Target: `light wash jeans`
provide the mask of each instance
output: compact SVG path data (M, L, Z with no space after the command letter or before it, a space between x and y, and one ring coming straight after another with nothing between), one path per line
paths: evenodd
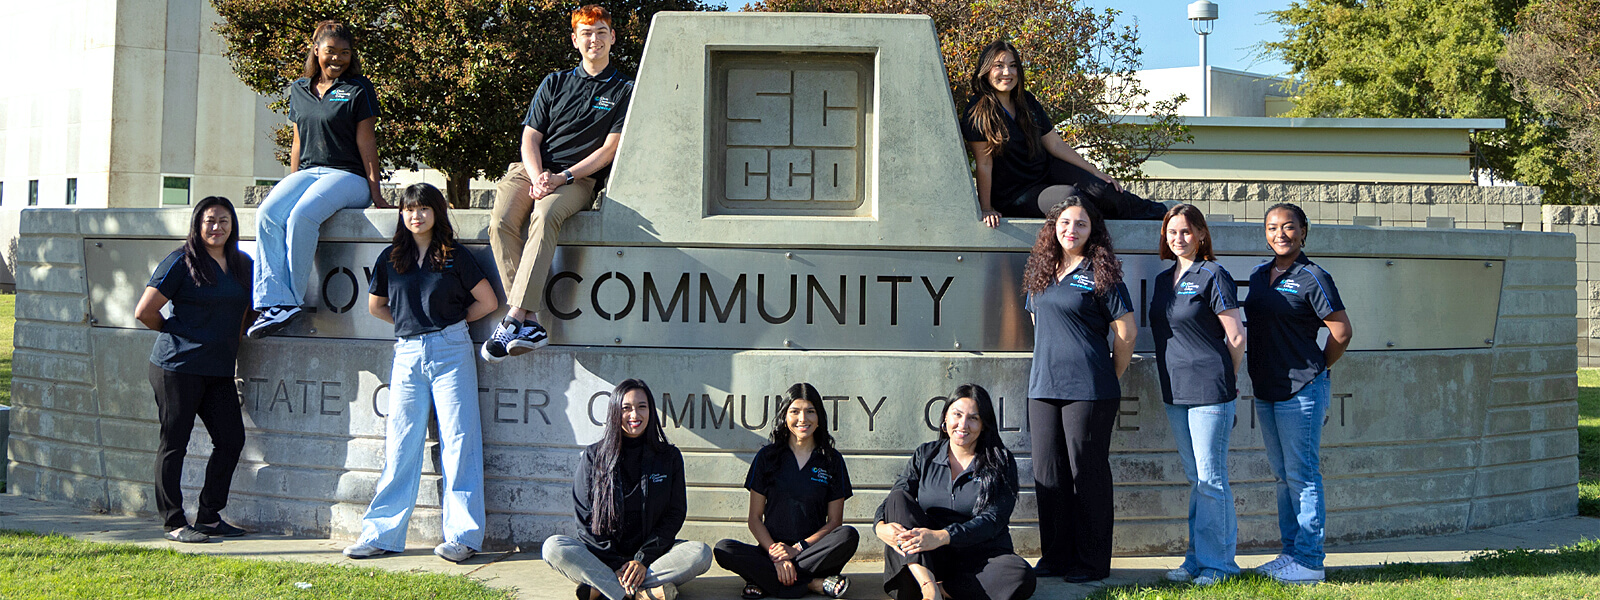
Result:
M626 600L628 596L618 581L616 573L590 551L581 540L566 535L554 535L546 538L541 551L541 558L557 572L574 582L589 585L610 600ZM648 566L641 589L655 588L668 583L681 585L708 571L713 561L712 549L704 542L679 540L665 554Z
M1320 468L1320 442L1325 416L1331 400L1331 389L1328 372L1324 371L1289 400L1278 402L1255 401L1255 409L1261 426L1267 456L1276 478L1279 525L1283 553L1308 569L1323 569L1326 509L1324 488Z
M1188 532L1189 538L1183 568L1193 576L1208 574L1217 577L1229 577L1241 572L1235 561L1237 538L1237 518L1227 468L1229 441L1236 411L1236 403L1232 401L1220 404L1196 406L1166 404L1165 408L1171 430L1191 488L1189 500Z
M346 171L325 167L314 167L295 172L277 183L257 211L257 255L254 262L253 306L258 309L280 306L299 306L305 301L321 224L342 208L366 208L371 202L370 189L366 178Z
M393 552L404 551L408 521L416 503L425 452L425 439L431 407L438 415L441 471L443 475L443 538L481 551L485 525L483 458L475 353L465 321L438 332L398 338L390 383L384 465L374 497L362 521L360 542Z

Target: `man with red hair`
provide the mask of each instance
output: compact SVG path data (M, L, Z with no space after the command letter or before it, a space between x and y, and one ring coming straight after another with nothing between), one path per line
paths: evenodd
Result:
M616 38L607 9L590 3L571 12L572 40L582 59L579 67L547 75L530 102L521 137L521 162L512 164L506 176L498 182L489 231L492 251L506 293L509 312L482 347L480 355L491 364L547 345L548 335L535 316L544 309L545 288L562 221L593 203L596 189L603 185L620 140L624 116L634 87L633 79L610 65L609 53Z

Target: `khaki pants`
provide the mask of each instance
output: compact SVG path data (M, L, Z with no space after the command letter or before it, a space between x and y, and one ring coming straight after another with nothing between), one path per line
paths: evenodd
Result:
M592 205L596 181L589 177L579 178L535 202L528 194L533 182L519 161L512 164L506 175L498 182L489 230L492 253L510 306L536 313L544 310L545 285L548 279L561 224L573 214ZM531 253L531 263L523 260ZM524 226L528 237L523 238Z

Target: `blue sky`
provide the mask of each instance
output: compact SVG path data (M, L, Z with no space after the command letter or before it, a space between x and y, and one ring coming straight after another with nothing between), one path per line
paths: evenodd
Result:
M1273 75L1287 73L1287 65L1275 59L1255 56L1256 52L1250 47L1260 42L1281 39L1281 30L1259 13L1287 8L1291 0L1211 0L1219 5L1219 17L1209 41L1208 58L1213 66ZM1087 6L1097 8L1113 8L1123 11L1118 22L1137 23L1144 52L1142 68L1162 68L1198 65L1198 41L1186 16L1187 0L1083 0ZM747 0L711 0L716 3L741 7Z

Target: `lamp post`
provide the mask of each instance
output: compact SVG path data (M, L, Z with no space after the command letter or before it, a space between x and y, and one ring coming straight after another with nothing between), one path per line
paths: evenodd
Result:
M1208 0L1197 0L1187 5L1188 18L1191 22L1193 30L1199 37L1199 51L1201 78L1202 78L1201 95L1202 116L1209 116L1209 77L1207 59L1207 36L1213 32L1214 24L1218 17L1218 5Z

